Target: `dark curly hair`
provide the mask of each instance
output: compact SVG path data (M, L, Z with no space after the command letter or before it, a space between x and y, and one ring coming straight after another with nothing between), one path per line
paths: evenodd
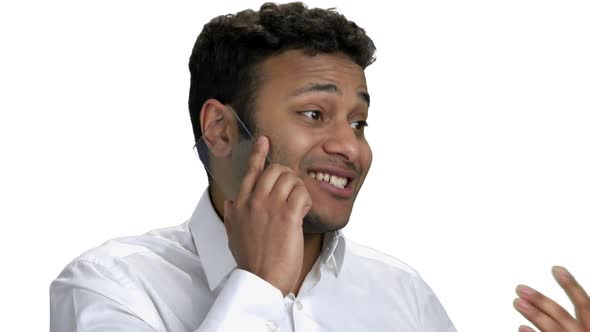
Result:
M300 2L285 4L264 3L258 11L246 10L233 14L218 16L205 25L197 39L190 58L189 67L191 75L189 99L189 109L195 140L201 138L200 109L206 100L212 98L232 106L245 124L253 133L256 131L254 117L257 87L261 85L261 78L256 66L264 59L288 50L301 49L307 54L342 52L364 69L375 61L375 46L364 30L333 9L308 9L306 5Z

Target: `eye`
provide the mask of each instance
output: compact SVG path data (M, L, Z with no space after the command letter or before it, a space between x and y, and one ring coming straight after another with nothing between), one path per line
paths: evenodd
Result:
M300 114L303 114L308 117L315 120L319 120L321 117L321 113L320 111L312 110L313 111L308 111L300 112ZM310 115L305 115L308 114Z
M355 129L359 130L363 130L363 128L368 126L368 124L367 122L363 120L359 120L352 123L351 126L352 127ZM356 127L355 125L356 123Z

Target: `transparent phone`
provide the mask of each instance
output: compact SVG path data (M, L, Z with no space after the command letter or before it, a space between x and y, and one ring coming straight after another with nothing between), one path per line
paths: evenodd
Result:
M248 160L255 141L254 137L235 112L231 107L227 107L223 117L224 121L232 122L223 124L220 120L211 124L198 140L193 148L194 152L198 155L213 180L220 188L227 199L234 200L237 196L242 181L248 169ZM240 139L231 146L231 151L225 154L216 153L210 149L213 139L227 124L237 128L239 133L241 130ZM271 162L267 156L265 167Z

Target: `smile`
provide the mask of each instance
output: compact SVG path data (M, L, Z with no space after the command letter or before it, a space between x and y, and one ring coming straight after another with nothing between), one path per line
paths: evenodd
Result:
M334 187L341 189L343 189L347 186L348 182L348 178L344 177L341 177L334 175L326 173L318 172L317 173L313 172L308 172L308 175L318 181L320 181L328 183Z

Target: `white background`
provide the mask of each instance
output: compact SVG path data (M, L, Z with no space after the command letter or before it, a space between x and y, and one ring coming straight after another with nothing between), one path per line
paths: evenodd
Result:
M590 265L588 258L590 197L590 6L587 1L441 1L355 2L310 1L311 6L336 7L366 30L378 46L378 61L366 70L372 101L367 135L374 152L373 165L345 231L347 237L395 256L414 267L436 292L459 331L513 331L525 320L511 307L517 283L528 283L573 309L549 272L552 264L566 265L590 289ZM16 1L0 4L0 219L2 223L0 311L2 331L40 331L48 329L49 284L70 260L107 239L179 224L189 217L206 185L206 175L191 149L193 141L187 106L189 79L187 62L196 36L211 17L261 5L260 1L36 1Z

